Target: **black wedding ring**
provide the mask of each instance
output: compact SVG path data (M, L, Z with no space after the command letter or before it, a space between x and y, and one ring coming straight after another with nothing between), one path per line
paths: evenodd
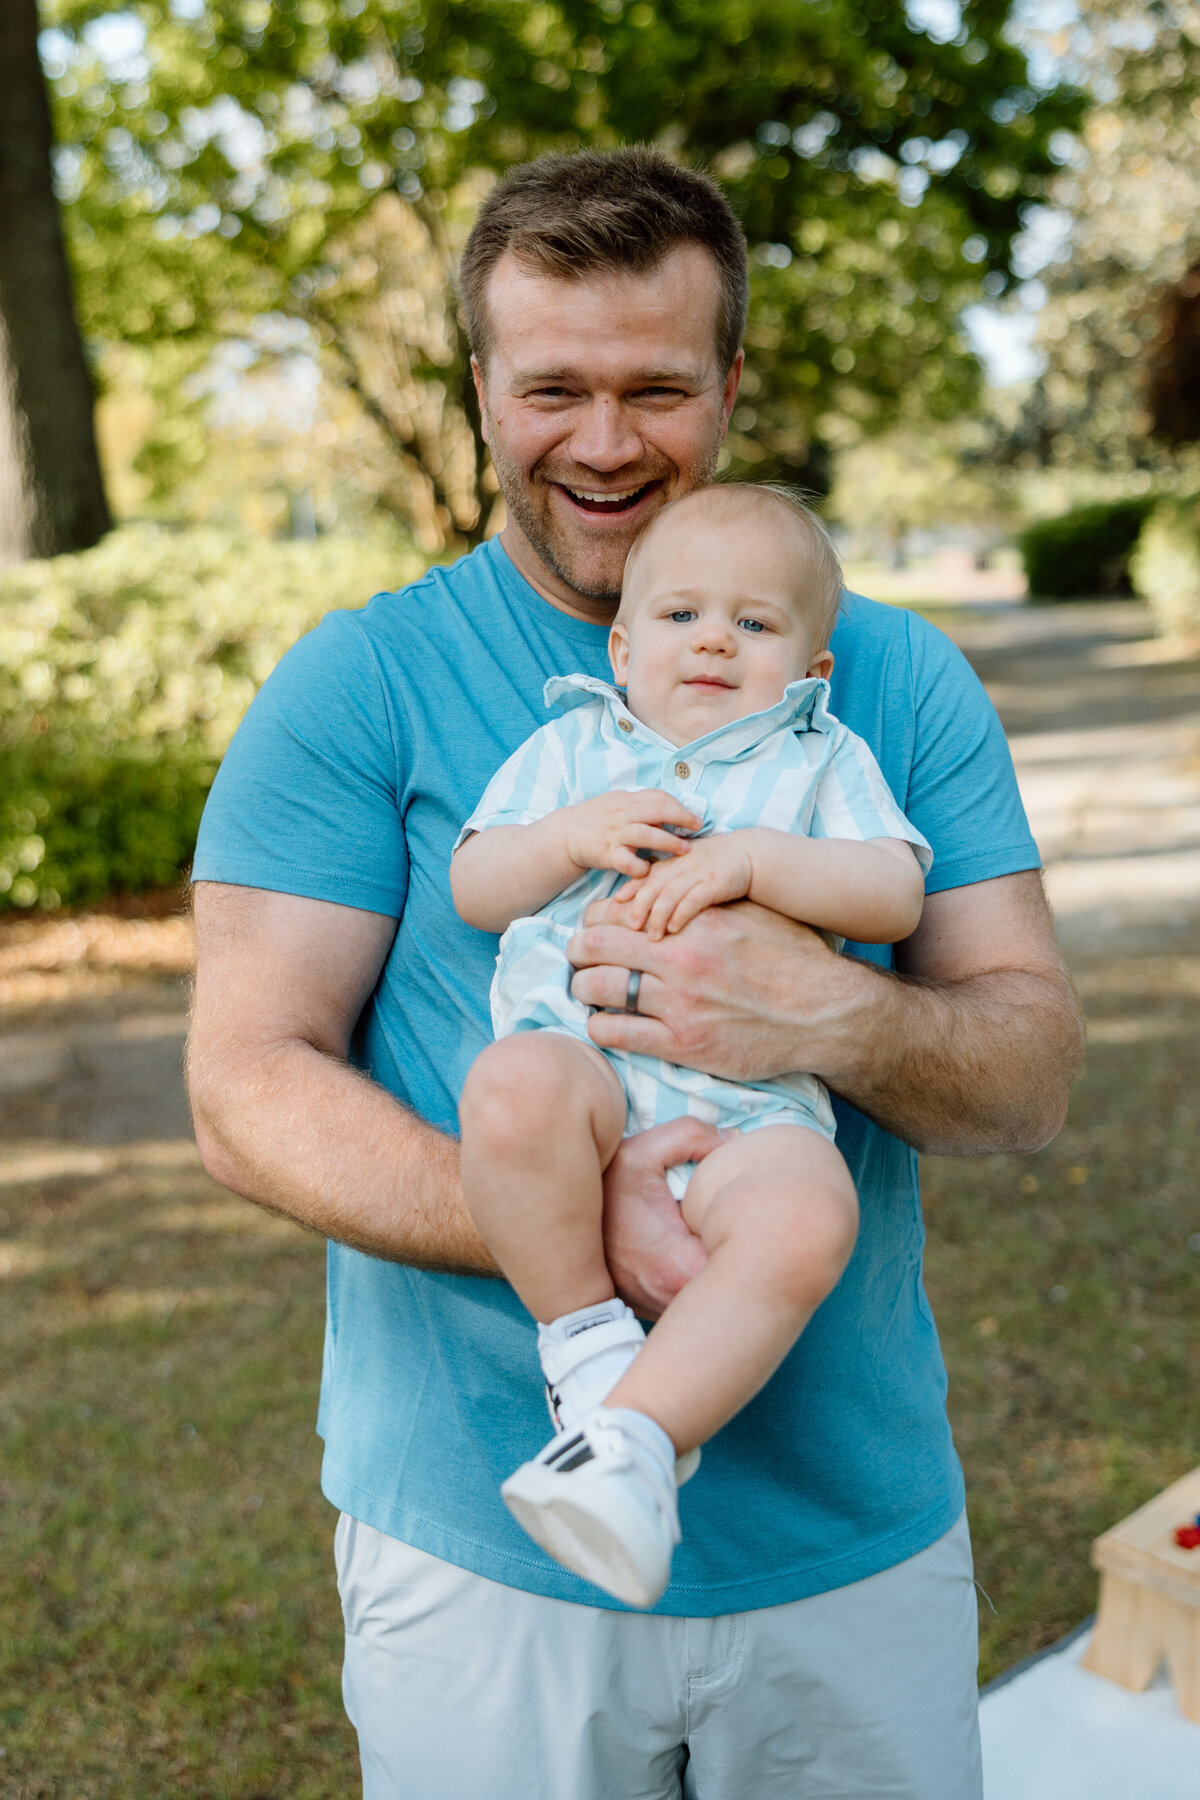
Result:
M638 1014L638 1000L642 978L642 971L634 969L629 972L625 999L624 1010L626 1014Z

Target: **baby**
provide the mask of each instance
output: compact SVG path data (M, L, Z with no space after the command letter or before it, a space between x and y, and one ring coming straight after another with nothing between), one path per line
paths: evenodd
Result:
M458 839L450 873L455 906L469 924L503 933L491 1000L496 1039L471 1066L460 1104L463 1194L479 1232L534 1319L556 1436L500 1488L524 1530L558 1561L631 1606L652 1607L665 1588L679 1532L676 1487L696 1469L699 1448L764 1386L843 1271L855 1242L858 1198L835 1139L829 1096L813 1075L789 1074L745 1086L643 1055L598 1049L587 1036L589 1009L571 996L566 946L592 901L616 893L624 923L658 941L710 906L746 898L840 938L889 943L910 935L920 917L930 847L898 809L868 748L827 712L830 641L843 583L835 551L817 518L783 489L727 484L696 491L662 509L632 548L609 647L616 686L576 674L548 682L545 700L561 709L500 768ZM707 1251L707 1265L670 1303L649 1337L615 1292L602 1241L602 1175L624 1136L688 1113L723 1128L724 1142L697 1166L670 1172L686 1223ZM652 977L630 977L628 1011L653 995Z

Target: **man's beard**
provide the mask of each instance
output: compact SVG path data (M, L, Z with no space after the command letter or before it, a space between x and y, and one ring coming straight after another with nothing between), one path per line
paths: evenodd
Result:
M611 579L601 580L579 567L564 534L557 529L550 509L549 488L551 479L540 472L539 464L527 475L499 449L499 434L491 428L491 456L497 479L507 509L544 565L570 589L594 603L611 605L615 609L620 599L624 557L614 585ZM643 487L654 481L665 485L678 472L674 464L667 463L641 473L641 480L625 481L628 487ZM693 486L707 485L715 474L719 450L718 442L699 468ZM547 505L539 510L532 489L541 484L547 495ZM567 485L555 477L554 485L587 486L588 478L584 476ZM678 492L690 491L680 485Z

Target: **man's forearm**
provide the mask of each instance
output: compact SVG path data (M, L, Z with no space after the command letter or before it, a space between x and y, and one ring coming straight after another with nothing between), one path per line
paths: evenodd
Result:
M839 971L838 998L826 1010L819 1039L820 1067L808 1063L830 1088L919 1150L944 1154L1035 1150L1051 1139L1062 1124L1071 1080L1078 1069L1082 1042L1077 1008L1069 980L1048 970L997 969L958 980L927 980L894 974L845 958Z
M330 1238L381 1258L450 1273L492 1275L498 1272L463 1206L459 1183L459 1147L350 1065L301 1041L290 1040L239 1063L200 1056L193 1045L189 1069L197 1136L206 1167L221 1184Z

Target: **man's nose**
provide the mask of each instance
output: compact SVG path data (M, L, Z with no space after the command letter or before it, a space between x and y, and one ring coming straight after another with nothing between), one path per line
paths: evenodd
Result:
M644 448L642 439L621 403L597 396L588 406L572 433L568 448L576 463L604 472L612 472L641 460Z

